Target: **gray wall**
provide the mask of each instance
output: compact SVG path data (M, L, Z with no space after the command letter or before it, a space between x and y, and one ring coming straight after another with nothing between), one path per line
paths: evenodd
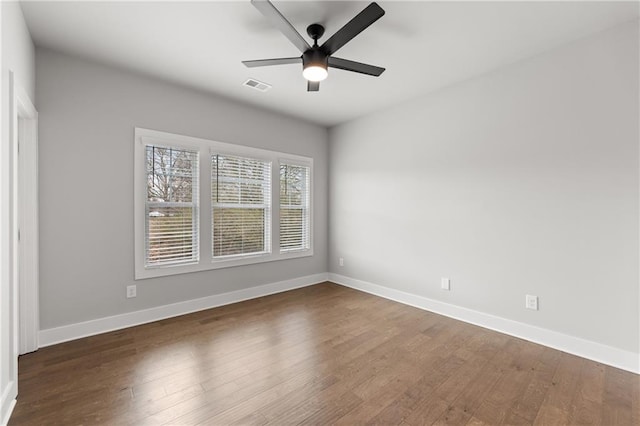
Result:
M25 22L20 3L16 2L1 2L0 7L2 7L2 61L3 75L5 70L12 70L16 79L17 84L20 85L35 104L35 48L28 29Z
M325 128L280 115L47 50L38 49L36 58L38 107L40 115L39 151L40 169L40 316L42 329L178 302L327 271L327 178L328 134ZM134 126L307 156L314 158L314 256L305 258L152 279L134 281L133 194L133 146ZM125 286L137 283L138 298L125 299Z
M1 92L0 121L1 136L0 159L0 278L0 394L7 399L0 401L0 423L8 408L8 403L15 398L15 388L11 391L6 388L15 379L17 362L13 346L13 312L18 306L14 306L14 297L11 288L10 226L10 186L12 181L10 171L12 154L10 139L10 114L9 71L13 72L16 87L21 87L34 102L35 72L35 49L24 20L20 4L16 2L0 2L1 28Z
M639 187L638 24L633 22L367 117L333 128L330 134L330 271L335 273L564 333L633 352L639 352ZM539 312L524 309L525 293L540 296ZM440 277L451 277L452 288L449 293L440 289ZM338 257L344 257L344 267L338 265Z

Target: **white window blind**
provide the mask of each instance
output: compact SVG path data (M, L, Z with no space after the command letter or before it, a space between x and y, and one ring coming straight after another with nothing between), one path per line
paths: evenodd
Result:
M198 235L198 196L199 192L198 177L198 152L189 150L148 145L145 147L147 192L145 207L145 266L159 266L198 262L199 258Z
M211 166L212 194L212 255L214 259L232 256L252 255L270 252L271 242L271 162L257 159L219 154L213 154Z
M310 211L309 207L310 203L310 168L306 166L280 163L280 251L283 252L299 250L308 250L310 245Z

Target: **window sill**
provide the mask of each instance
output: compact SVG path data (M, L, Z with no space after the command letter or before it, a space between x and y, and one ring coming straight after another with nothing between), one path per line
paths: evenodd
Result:
M293 252L286 252L275 254L265 254L235 258L221 259L212 260L208 262L203 260L199 263L195 264L178 265L172 266L167 265L160 267L150 267L135 271L135 280L137 280L197 272L257 264L269 262L293 259L313 256L313 248L306 250L300 250Z

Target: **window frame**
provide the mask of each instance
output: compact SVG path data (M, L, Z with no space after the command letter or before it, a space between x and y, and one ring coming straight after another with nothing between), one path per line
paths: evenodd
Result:
M311 164L305 161L300 161L295 159L280 157L278 160L277 168L278 174L278 198L277 196L278 211L280 208L280 168L282 165L289 166L309 167L309 178L308 176L309 187L305 189L308 200L308 204L307 208L308 212L308 238L309 248L304 248L282 249L280 243L279 238L277 248L280 254L283 255L305 252L312 249L313 245L313 194L312 190L313 186L312 182L313 178L313 168ZM278 229L279 227L280 218L278 215ZM278 232L278 237L280 237L280 229Z
M194 272L241 266L267 262L313 256L313 234L314 222L313 207L314 203L313 192L314 181L313 158L292 154L164 132L136 127L134 131L134 276L135 280ZM146 145L170 147L194 150L198 152L199 175L198 232L199 259L197 263L145 266L145 219L147 186L146 167ZM211 171L212 167L212 157L215 153L266 160L271 163L270 248L269 252L254 254L229 256L228 258L213 258L212 187ZM309 167L309 249L283 252L280 251L280 235L279 168L281 163Z
M200 230L199 228L200 222L199 216L200 212L200 191L199 187L200 173L199 169L200 165L199 153L196 148L178 147L175 143L171 146L166 146L158 143L148 144L145 143L144 147L145 151L145 176L144 227L145 246L144 261L145 268L152 269L156 268L195 264L199 262L200 258L199 238ZM190 204L192 209L192 220L197 233L191 237L192 243L196 251L195 259L186 259L181 261L153 264L147 264L148 245L149 241L147 236L149 222L147 217L150 204L157 204L159 207L163 205L173 204L176 206L166 206L169 207L178 207L178 204ZM197 159L195 170L192 170L193 177L197 177L197 193L192 187L192 200L190 203L182 202L151 202L148 200L147 185L148 179L146 161L148 160L146 150L148 146L167 149L181 149L187 151L195 151Z
M211 169L212 157L215 155L246 158L253 160L263 161L269 163L271 171L269 186L271 201L265 203L268 216L269 234L265 236L266 242L269 246L266 251L243 254L238 254L215 257L213 248L214 242L213 240L214 230L212 225L211 228L212 249L210 258L213 263L226 262L237 260L244 258L256 258L262 256L270 255L273 250L273 221L275 216L273 213L273 201L274 197L273 192L274 188L273 175L273 158L255 155L251 156L247 155L242 155L224 150L210 148L209 153L209 163L211 174L209 178L212 182L212 173ZM214 205L213 200L211 200L211 207L209 213L209 217L213 217ZM211 199L213 195L213 190L208 195ZM213 226L213 219L211 223Z

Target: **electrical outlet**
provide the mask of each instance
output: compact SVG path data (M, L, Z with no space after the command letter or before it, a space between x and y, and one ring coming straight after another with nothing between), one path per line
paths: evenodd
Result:
M443 278L445 277L441 278L441 288L444 290L450 291L450 279L448 278Z
M344 265L344 260L341 256L339 259L339 266L343 267Z
M526 305L525 305L527 309L536 310L537 312L538 308L538 297L536 296L530 295L526 295Z
M126 287L126 297L129 298L135 298L137 295L137 286L135 285L131 285Z

